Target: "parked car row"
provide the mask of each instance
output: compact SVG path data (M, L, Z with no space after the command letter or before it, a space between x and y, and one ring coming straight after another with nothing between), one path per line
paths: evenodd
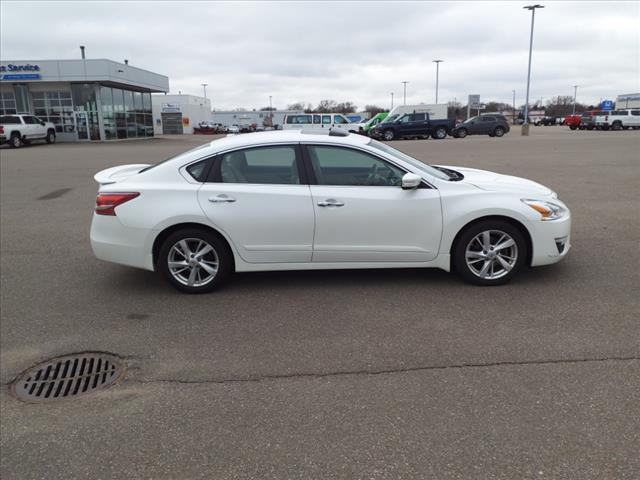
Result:
M619 109L621 110L604 111L596 110L586 111L579 115L570 115L565 118L565 125L568 125L571 130L591 130L595 129L602 130L640 129L640 109Z

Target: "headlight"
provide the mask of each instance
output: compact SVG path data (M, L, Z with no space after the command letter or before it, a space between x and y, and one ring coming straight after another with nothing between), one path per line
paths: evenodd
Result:
M547 201L531 199L521 199L524 203L541 214L541 221L549 221L556 220L562 218L565 214L567 210L563 206Z

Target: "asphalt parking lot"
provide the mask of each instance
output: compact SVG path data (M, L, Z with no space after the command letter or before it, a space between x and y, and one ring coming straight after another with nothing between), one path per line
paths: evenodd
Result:
M429 163L477 167L530 178L553 188L573 212L572 252L563 263L527 271L512 283L498 288L473 287L444 272L433 270L290 272L238 274L227 287L210 295L183 296L152 273L100 262L91 253L88 234L96 188L92 175L115 164L153 163L209 140L205 137L177 137L94 145L78 144L34 145L18 150L0 149L1 197L1 433L0 476L4 479L71 478L395 479L640 479L640 132L571 131L562 127L536 127L528 138L513 131L505 137L392 142L398 148ZM126 380L108 390L68 401L40 405L23 403L9 395L9 383L22 371L40 361L63 354L92 350L111 352L127 359Z

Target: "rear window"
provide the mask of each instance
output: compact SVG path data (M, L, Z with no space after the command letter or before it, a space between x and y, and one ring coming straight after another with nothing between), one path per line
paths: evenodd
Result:
M204 182L206 178L207 168L210 159L206 159L195 163L191 165L186 168L187 172L197 181Z
M20 118L16 116L0 116L0 124L21 124Z

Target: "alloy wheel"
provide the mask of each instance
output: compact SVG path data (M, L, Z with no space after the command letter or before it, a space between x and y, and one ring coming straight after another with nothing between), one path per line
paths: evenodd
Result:
M191 287L200 287L208 284L215 278L218 272L219 264L218 254L212 245L201 239L195 238L185 238L174 244L169 251L167 259L169 271L176 281L184 285Z
M492 280L506 276L515 266L518 259L518 250L516 242L510 235L500 230L488 230L480 233L474 237L468 244L465 250L465 257L467 266L473 274L483 279Z

